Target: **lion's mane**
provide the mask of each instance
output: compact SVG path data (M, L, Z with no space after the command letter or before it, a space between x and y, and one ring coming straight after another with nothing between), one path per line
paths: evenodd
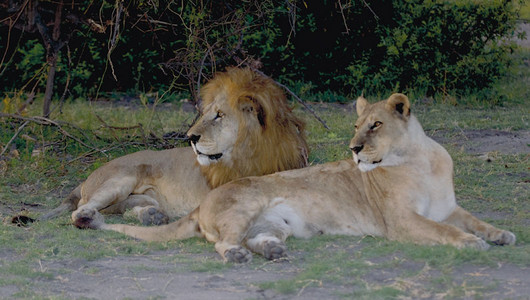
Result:
M256 73L249 69L230 68L225 72L217 74L201 90L201 109L216 101L216 95L222 91L231 96L227 98L232 108L239 114L240 124L238 137L233 152L231 165L220 163L200 167L212 188L219 186L234 179L249 176L257 176L307 166L308 147L303 134L304 130L304 122L296 117L288 106L283 92L279 86L271 79ZM248 115L242 114L240 110L236 108L240 96L248 97L256 105L257 115L261 125L261 129L257 130L253 127L245 124ZM253 152L253 157L247 154Z

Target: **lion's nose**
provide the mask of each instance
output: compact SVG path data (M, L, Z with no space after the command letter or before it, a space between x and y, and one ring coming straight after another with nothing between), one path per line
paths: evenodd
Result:
M360 145L362 146L357 146L350 148L355 154L358 154L364 147L364 145Z
M191 136L188 136L188 138L191 142L195 144L196 143L198 142L201 136L200 135L196 135L192 134Z

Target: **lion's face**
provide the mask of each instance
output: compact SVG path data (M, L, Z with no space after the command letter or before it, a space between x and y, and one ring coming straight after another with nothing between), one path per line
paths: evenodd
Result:
M193 127L187 133L194 151L196 153L199 164L203 166L207 166L213 163L223 162L226 165L230 166L233 161L232 155L235 147L244 143L249 137L244 135L243 132L254 131L262 131L262 122L260 119L259 104L253 100L252 96L241 93L231 93L223 91L216 95L214 100L203 107L203 113L201 117ZM244 130L239 129L244 126Z
M229 68L225 72L217 74L201 88L201 117L187 133L203 174L207 179L210 186L215 187L237 178L252 176L258 176L295 168L299 168L307 165L307 147L303 131L304 125L302 121L295 116L289 108L282 90L272 80L249 69Z
M239 123L236 111L230 106L226 100L227 95L218 95L218 99L205 107L203 114L194 126L187 133L194 151L197 156L197 160L200 165L207 166L212 163L216 163L220 161L227 162L231 162L231 154L238 137Z
M201 92L203 100L202 115L193 127L187 133L194 151L197 156L197 160L201 166L207 166L221 162L225 165L231 167L234 159L234 149L245 147L245 141L251 139L247 132L261 133L264 126L264 112L257 100L252 97L253 93L244 88L251 83L235 81L238 70L234 70L230 73L218 76L205 85ZM240 156L245 154L237 153L236 155Z
M366 172L381 166L394 166L402 163L402 148L400 142L407 134L407 126L410 113L410 104L407 97L401 94L394 94L386 101L380 102L370 105L364 97L358 98L356 106L359 117L355 125L355 135L349 144L353 154L353 158L361 171Z

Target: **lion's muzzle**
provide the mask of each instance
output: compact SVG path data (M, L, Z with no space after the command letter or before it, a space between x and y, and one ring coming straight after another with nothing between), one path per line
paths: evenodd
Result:
M199 135L195 135L193 134L188 136L188 140L193 144L196 144L199 140L201 136Z
M361 146L355 146L350 148L352 152L353 151L356 155L357 154L364 148L364 145L359 145Z

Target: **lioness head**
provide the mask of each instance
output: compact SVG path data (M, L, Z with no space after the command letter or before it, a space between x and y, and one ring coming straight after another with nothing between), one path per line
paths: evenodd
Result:
M361 171L366 172L380 166L393 166L398 165L402 162L401 155L402 148L401 142L405 140L404 136L408 135L408 123L410 116L410 104L407 96L400 94L393 94L385 101L381 101L374 104L369 104L365 98L361 96L357 99L356 108L358 116L355 126L355 134L349 146L353 153L353 158Z
M226 72L218 74L201 88L201 117L187 133L203 173L210 173L209 182L214 187L239 177L262 175L284 170L306 166L307 148L303 131L304 123L293 114L288 106L283 92L272 80L247 69L230 68Z

